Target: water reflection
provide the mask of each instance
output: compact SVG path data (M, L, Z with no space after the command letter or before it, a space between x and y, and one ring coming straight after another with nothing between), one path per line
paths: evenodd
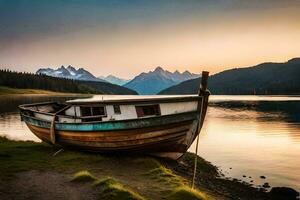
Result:
M27 127L25 123L22 123L20 117L19 113L8 113L10 114L0 115L0 136L4 136L10 139L15 140L21 140L25 141L28 140L38 142L42 141L39 139L34 135L33 135Z
M292 100L282 101L289 97L285 97L278 101L274 101L273 96L267 101L265 96L263 100L254 101L253 98L247 101L243 96L240 100L234 99L230 102L227 97L222 101L219 97L216 99L212 98L208 111L206 120L200 136L199 155L219 166L227 176L237 178L249 182L252 180L255 185L261 185L267 181L273 186L290 186L300 191L300 172L299 168L300 160L300 101ZM258 178L262 175L268 176L265 180ZM189 150L194 151L195 143ZM243 179L243 175L248 176Z
M266 121L267 120L272 121L274 120L279 121L283 120L287 122L300 122L300 100L298 101L231 101L233 102L225 101L224 102L218 101L212 101L210 104L211 107L222 109L228 114L229 111L236 111L232 113L241 115L241 117L245 117L254 118L258 120Z

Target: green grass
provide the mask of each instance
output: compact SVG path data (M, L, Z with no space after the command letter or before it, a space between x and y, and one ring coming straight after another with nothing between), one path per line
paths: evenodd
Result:
M40 143L19 141L11 141L4 137L0 137L0 179L4 180L9 179L14 179L19 172L35 170L42 172L47 171L57 172L63 174L66 178L72 176L72 182L77 182L81 183L88 182L94 185L95 190L99 192L99 199L147 199L180 199L180 197L185 195L189 197L199 196L198 192L187 189L187 180L175 174L169 169L162 165L158 159L141 155L137 156L115 155L99 155L99 154L65 150L53 156L55 152L60 149L44 143ZM106 177L109 176L114 178L107 178L99 180L97 177Z
M207 199L204 194L196 190L194 190L186 186L182 186L177 188L171 193L171 195L166 198L169 200L201 200L205 200Z
M141 166L147 167L150 168L156 168L162 165L155 159L153 158L135 157L137 158L134 158L133 162Z
M11 141L4 137L0 137L0 177L7 176L14 174L18 172L26 171L31 170L38 170L42 171L46 170L69 171L73 172L84 169L89 166L91 166L95 163L100 162L103 158L102 156L93 154L83 153L71 151L64 151L55 156L53 156L54 153L59 150L59 149L44 143L26 142Z
M98 179L96 180L93 185L97 187L109 187L107 186L117 184L117 181L111 177L107 177L103 179L98 180L100 179Z
M177 186L181 185L186 183L186 181L182 178L176 175L169 169L161 165L156 168L152 169L144 174L144 175L149 176L154 179L159 180L157 181L162 182L166 184Z
M145 198L128 188L125 187L114 179L110 177L107 177L107 178L100 180L96 181L94 184L94 186L98 189L100 193L99 194L100 199L115 200L120 200L118 199L127 200L145 200Z
M160 166L151 170L144 174L151 177L155 179L164 184L169 186L162 194L168 193L167 194L165 198L169 200L186 200L184 199L193 200L207 200L207 197L199 191L192 189L187 185L188 183L186 180L173 173L171 170L161 165Z
M75 174L74 175L72 179L73 182L92 182L97 180L98 179L89 172L85 170L83 171L78 172Z

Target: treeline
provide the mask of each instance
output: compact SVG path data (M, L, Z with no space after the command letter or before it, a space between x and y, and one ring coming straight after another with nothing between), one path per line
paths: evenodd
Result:
M295 58L283 63L265 63L252 67L227 70L211 76L208 81L209 89L212 94L223 95L250 95L254 94L261 95L300 95L300 58ZM160 94L190 94L197 93L198 89L199 89L200 79L189 80L169 88L160 92Z
M5 69L7 70L0 70L0 84L1 86L5 86L13 88L28 89L40 89L58 92L62 92L83 93L100 93L100 92L86 85L79 82L79 81L67 79L52 77L44 75L40 75L24 72L15 72Z
M102 94L136 94L136 92L126 88L108 83L101 82L93 83L95 82L90 82L74 80L61 78L52 77L44 75L28 73L26 72L16 72L5 69L6 70L0 70L0 86L4 86L12 88L25 89L39 89L52 91L57 92L85 93Z

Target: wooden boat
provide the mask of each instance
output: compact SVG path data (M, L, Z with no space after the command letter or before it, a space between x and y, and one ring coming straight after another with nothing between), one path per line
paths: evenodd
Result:
M70 100L62 104L55 102L51 102L21 105L19 106L22 120L26 123L30 130L41 140L52 144L92 151L109 152L117 151L130 152L142 152L169 157L176 159L186 152L197 136L203 124L207 108L209 93L207 86L208 72L203 72L201 85L198 95L170 95L166 96L160 95L145 96L139 95L123 96L115 95L97 95L91 98Z

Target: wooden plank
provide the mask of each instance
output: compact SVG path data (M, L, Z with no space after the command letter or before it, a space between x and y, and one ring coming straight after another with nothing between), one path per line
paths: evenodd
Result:
M91 143L85 144L87 143L77 142L61 141L60 144L63 145L69 146L75 148L92 151L98 151L102 152L109 151L107 152L122 151L128 151L132 152L135 151L139 153L144 152L165 152L163 151L172 152L186 152L188 147L187 146L183 144L183 139L184 141L185 137L181 136L177 137L174 137L167 140L164 140L154 141L142 144L138 144L122 146L113 146L115 147L109 146L100 146L94 145L98 143L93 144L92 146Z
M191 125L185 125L183 126L178 126L174 128L172 128L160 129L159 131L139 130L138 131L138 133L132 134L128 131L124 131L123 135L122 136L118 135L117 136L112 133L113 132L100 133L98 132L97 135L93 134L88 134L83 132L79 135L78 133L75 134L71 132L66 133L58 132L56 133L58 138L60 138L57 140L70 140L88 142L120 142L125 141L140 140L152 138L157 138L162 136L176 134L179 132L185 132L185 133L189 130L190 126ZM51 140L50 134L50 130L45 128L36 127L29 125L30 130L34 132L35 134L37 133L44 138ZM138 130L133 130L133 131L137 131ZM101 134L100 137L98 134Z
M126 141L115 141L111 142L103 141L100 142L96 141L83 141L73 140L69 140L59 139L61 140L57 143L63 142L64 143L75 144L79 145L100 147L107 148L105 147L112 148L124 147L137 146L142 146L149 143L153 143L163 141L167 141L174 138L185 138L186 132L185 130L184 132L180 132L172 134L160 136L158 137L141 139Z
M40 139L44 141L45 140L49 141L49 142L51 141L50 136L50 131L49 129L37 127L29 124L27 124L28 128Z
M102 150L107 151L105 150L113 151L113 150L117 151L121 149L132 149L137 148L142 149L146 146L148 149L152 145L156 145L162 143L168 143L173 140L173 144L180 145L178 144L182 145L184 142L186 134L186 131L181 131L179 132L171 132L170 131L168 135L159 136L150 138L133 140L129 141L103 141L99 142L93 141L95 142L89 141L76 141L65 139L61 139L61 138L56 142L59 144L63 144L69 146L74 146L78 148L89 149L93 150L94 149ZM50 130L45 128L35 127L29 124L30 125L28 125L31 131L35 134L41 139L50 141ZM155 148L157 147L152 147Z
M97 137L91 136L86 136L83 134L80 136L69 136L63 135L59 133L58 134L59 139L67 140L82 141L89 142L87 141L96 142L113 142L126 141L139 140L151 138L160 137L166 135L175 134L179 132L186 132L189 130L188 127L182 127L180 128L164 130L153 132L148 132L140 134L136 134L130 135L132 134L121 136L109 136L109 135Z

